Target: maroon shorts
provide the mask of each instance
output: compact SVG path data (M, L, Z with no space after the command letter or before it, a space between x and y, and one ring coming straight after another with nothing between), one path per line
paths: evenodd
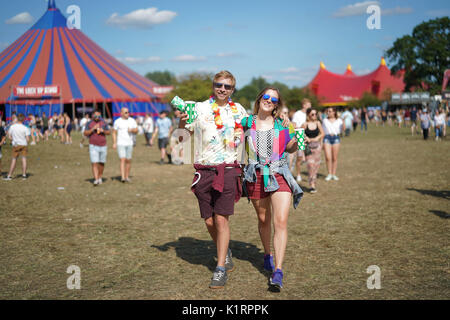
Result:
M194 176L193 183L197 182L193 188L194 193L197 197L200 209L201 217L205 219L209 218L216 214L229 216L234 214L234 205L237 193L239 188L238 179L240 179L235 169L225 169L224 178L224 183L223 192L219 192L211 187L217 174L215 170L199 170L197 171L201 176L197 174Z
M274 192L266 192L264 189L264 183L263 176L259 170L256 171L257 179L256 183L252 183L246 182L247 191L250 199L262 199L269 196ZM285 178L281 175L276 173L275 177L280 187L276 192L288 192L292 193L292 192Z

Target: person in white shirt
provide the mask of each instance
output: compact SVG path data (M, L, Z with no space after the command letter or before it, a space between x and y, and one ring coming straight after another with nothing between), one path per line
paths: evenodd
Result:
M89 121L90 119L89 114L85 114L85 116L80 120L80 124L81 132L82 136L80 144L80 148L83 148L84 144L85 137L84 132L86 125Z
M133 140L133 136L138 133L138 127L136 121L132 118L129 117L129 110L126 108L121 108L121 117L115 120L113 127L113 149L117 149L120 161L121 183L130 182L129 175L131 167L131 161L134 142Z
M324 131L325 136L323 141L326 161L328 171L328 175L325 179L326 181L335 180L339 180L336 174L337 165L337 161L340 145L340 135L345 129L345 124L340 117L338 119L337 113L335 109L331 107L327 109L327 118L323 120L322 126Z
M435 139L437 142L440 138L442 141L442 137L444 136L446 122L445 119L445 113L440 109L436 109L435 112L435 119L434 117L435 125L435 133L436 137Z
M153 119L149 113L148 112L145 116L145 119L143 124L144 134L146 141L146 146L152 146L151 139L153 134L154 128L154 123Z
M295 128L300 128L306 121L306 112L310 107L311 109L311 104L310 100L306 98L302 100L302 109L294 113L294 115L292 121L294 124ZM296 169L297 175L297 182L301 182L301 177L300 173L301 167L301 163L306 161L304 152L300 150L298 151L297 152Z
M10 168L9 172L7 176L4 180L8 181L12 180L12 175L15 169L18 156L22 156L22 176L23 180L27 179L26 169L27 171L27 158L28 144L31 134L31 130L23 124L25 117L23 114L19 114L17 118L17 123L14 124L9 128L8 133L9 137L12 142L13 149L12 150L12 159Z

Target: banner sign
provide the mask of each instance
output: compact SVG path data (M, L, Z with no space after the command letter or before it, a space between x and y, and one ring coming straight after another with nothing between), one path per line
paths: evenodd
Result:
M60 96L61 90L60 91L60 86L56 85L52 85L48 86L14 86L13 89L13 95L18 98L37 98L45 96Z
M172 86L156 86L154 87L153 88L153 94L155 94L157 96L164 96L172 91L175 88Z

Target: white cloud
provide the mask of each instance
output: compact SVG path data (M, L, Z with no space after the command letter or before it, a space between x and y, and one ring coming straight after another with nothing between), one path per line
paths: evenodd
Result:
M413 9L409 7L394 7L396 8L387 9L383 10L382 8L381 13L383 15L392 15L405 14L409 14L413 12Z
M167 23L171 21L177 16L176 12L164 10L159 12L157 8L152 7L152 8L143 9L139 9L131 12L125 15L121 16L117 13L113 13L108 19L106 23L113 26L117 26L122 28L133 27L144 29L149 29L155 25Z
M223 58L231 58L242 57L242 54L237 53L233 52L221 52L217 54L216 57Z
M278 72L286 74L287 73L296 73L300 72L300 69L299 69L295 67L287 67L289 68L282 69Z
M151 56L153 57L142 57L144 58L138 57L116 57L116 59L126 64L131 65L139 65L157 62L159 62L162 60L161 58L156 56Z
M22 12L11 18L5 21L6 24L29 24L33 22L34 18L32 17L30 13L26 12Z
M202 56L185 55L181 55L172 59L172 61L181 62L193 62L206 61L206 57Z
M343 7L339 9L334 13L333 12L333 17L342 17L355 16L362 15L366 14L367 7L371 5L379 5L381 4L377 1L363 1L365 2L360 2Z
M366 9L371 5L375 5L380 6L381 10L381 15L390 15L409 14L413 12L413 9L409 7L399 7L384 9L379 1L363 1L365 2L360 2L343 7L334 12L332 16L336 18L341 18L343 17L367 15Z

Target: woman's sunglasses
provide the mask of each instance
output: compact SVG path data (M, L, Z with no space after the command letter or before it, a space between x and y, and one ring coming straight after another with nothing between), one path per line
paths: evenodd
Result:
M271 97L270 95L266 94L261 97L265 100L269 100L270 98L270 101L274 104L278 104L279 100L279 99L275 97Z
M215 88L219 89L223 87L227 90L232 90L233 88L233 86L231 85L220 83L214 82L213 84Z

